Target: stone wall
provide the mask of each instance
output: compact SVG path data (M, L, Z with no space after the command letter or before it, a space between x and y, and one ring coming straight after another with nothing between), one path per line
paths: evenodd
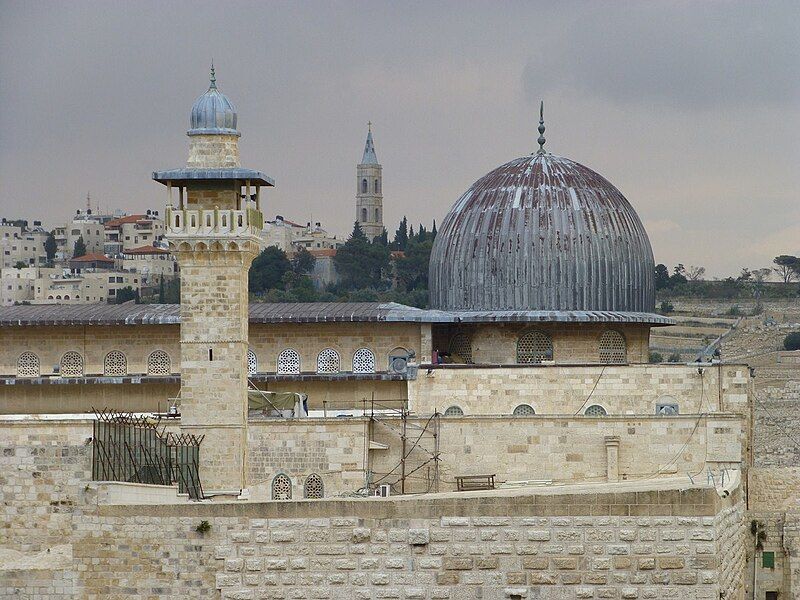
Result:
M779 512L795 510L800 510L800 466L793 467L754 467L749 470L748 476L749 490L749 509L755 511L766 511Z

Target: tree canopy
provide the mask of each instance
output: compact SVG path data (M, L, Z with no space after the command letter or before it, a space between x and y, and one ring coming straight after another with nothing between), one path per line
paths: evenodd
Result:
M81 236L74 242L73 253L73 258L76 258L84 256L87 254L87 251L83 236Z

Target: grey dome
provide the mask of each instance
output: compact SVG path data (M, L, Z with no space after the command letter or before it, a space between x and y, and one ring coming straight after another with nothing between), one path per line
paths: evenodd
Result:
M449 310L516 311L594 311L653 312L655 302L653 253L648 237L636 212L616 187L594 171L569 159L542 153L514 160L493 170L473 184L457 201L443 220L431 252L429 275L430 308Z
M187 135L240 135L237 129L237 114L236 109L228 97L217 89L214 69L212 65L209 90L197 99L192 108L190 118L190 129Z

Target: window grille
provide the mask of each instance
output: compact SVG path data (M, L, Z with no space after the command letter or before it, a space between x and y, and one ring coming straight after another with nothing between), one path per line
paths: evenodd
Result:
M473 364L471 341L469 336L463 333L460 333L453 336L450 341L449 348L449 353L455 362L469 364Z
M104 376L123 376L127 375L127 361L123 352L116 350L110 352L105 356L104 363Z
M248 373L249 375L253 375L257 373L257 357L254 351L249 349L247 353Z
M449 407L445 410L443 414L447 417L454 416L463 416L464 414L463 410L457 405L454 405Z
M585 410L584 414L587 416L597 416L595 417L603 416L607 416L607 412L606 409L599 405L591 405Z
M148 355L147 370L147 375L167 375L171 374L171 364L169 355L164 350L155 350Z
M284 349L279 355L277 361L277 374L300 374L300 355L295 349Z
M289 500L292 496L292 486L290 478L284 474L279 474L274 477L272 484L272 500Z
M313 473L306 478L304 485L304 497L310 499L320 499L324 497L324 490L323 481L320 475Z
M524 364L536 364L553 359L553 345L550 336L540 331L531 331L520 336L517 343L517 363Z
M374 373L376 363L375 356L371 350L367 348L362 348L355 351L353 358L353 373Z
M600 362L606 364L619 364L627 362L627 356L626 341L623 335L617 331L610 330L603 333L600 338L599 345L599 352Z
M62 377L79 377L83 376L84 364L82 356L77 352L73 351L69 351L62 356L60 363L60 373Z
M24 352L18 357L17 374L18 377L36 377L40 376L40 362L38 356L32 352Z
M530 405L526 404L517 405L513 411L513 416L528 416L535 415L535 410Z
M340 361L339 354L333 349L328 348L323 350L318 354L317 361L317 373L338 373L340 370Z

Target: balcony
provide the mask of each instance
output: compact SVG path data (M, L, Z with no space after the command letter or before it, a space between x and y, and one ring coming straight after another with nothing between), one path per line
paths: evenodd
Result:
M258 236L263 226L263 216L261 212L252 208L241 210L225 210L221 209L205 210L177 209L167 206L166 215L166 235L173 239L179 238L238 237L251 235Z

